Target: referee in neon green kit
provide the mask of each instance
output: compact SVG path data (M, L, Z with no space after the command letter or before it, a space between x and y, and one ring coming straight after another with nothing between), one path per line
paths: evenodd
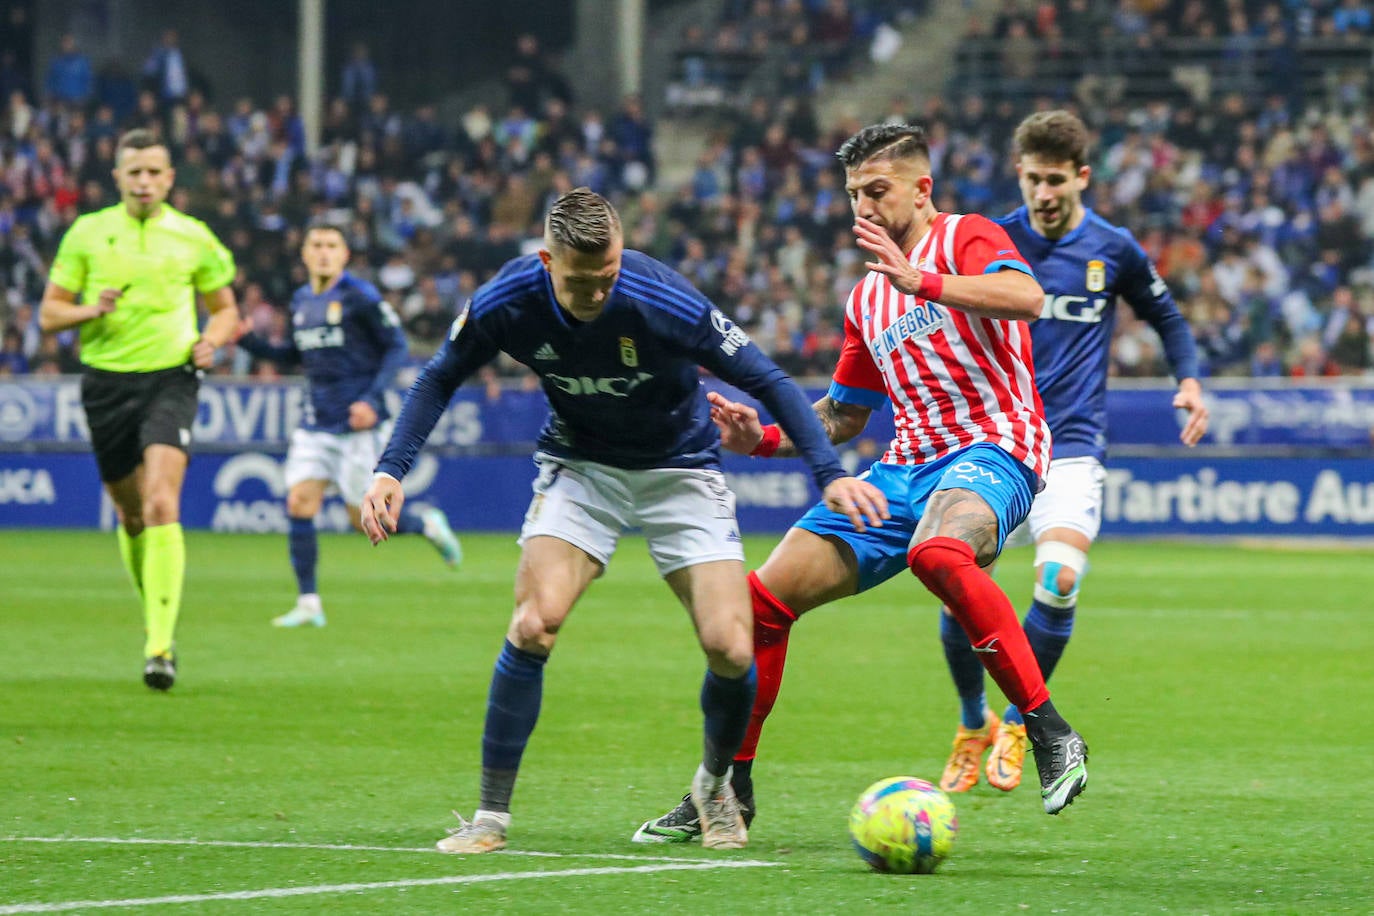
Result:
M177 676L172 642L184 584L185 552L179 509L197 405L198 370L211 367L216 350L234 338L239 316L230 284L236 274L232 256L204 224L164 204L175 178L168 149L155 133L133 129L118 140L114 173L122 203L78 218L62 239L41 304L40 325L48 333L79 326L83 402L99 473L119 516L118 538L123 561L143 602L146 631L144 682L153 689L168 690ZM203 331L198 331L196 295L202 296L210 316Z

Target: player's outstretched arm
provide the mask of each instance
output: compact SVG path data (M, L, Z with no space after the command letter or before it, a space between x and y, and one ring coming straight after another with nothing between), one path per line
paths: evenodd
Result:
M738 454L749 455L754 453L763 438L764 432L756 410L748 405L733 401L716 392L708 392L706 396L710 405L711 419L720 432L722 448Z
M728 399L716 392L707 392L712 418L720 432L723 448L736 453L763 456L780 454L784 446L795 455L795 449L778 426L762 426L755 408ZM890 517L885 497L878 489L853 477L842 477L831 482L825 489L823 496L827 507L848 517L857 531L865 531L866 524L881 528L882 520ZM848 407L825 397L814 406L833 443L836 427L825 419L834 407ZM871 411L864 408L855 408L862 413L862 419L855 425L852 418L845 428L853 430L840 441L844 441L861 431ZM775 437L778 446L772 451L760 450Z
M386 473L377 473L363 498L360 509L360 519L364 532L374 546L387 539L397 531L400 514L405 498L400 481Z
M1203 401L1201 385L1196 378L1184 378L1179 383L1179 388L1173 399L1173 407L1179 410L1187 411L1187 418L1179 436L1182 443L1190 447L1195 446L1208 429L1209 412Z
M299 362L300 354L289 336L286 343L279 346L259 336L254 330L252 319L247 317L240 317L235 344L244 351L255 357L282 364Z
M877 260L865 263L868 270L886 275L900 291L983 317L998 319L1032 321L1038 318L1044 304L1044 291L1034 278L1020 270L1004 269L988 273L965 276L933 273L921 270L910 262L900 248L879 225L857 216L853 229L859 246L875 256Z
M748 405L733 401L716 392L709 392L706 397L711 405L711 418L720 431L722 446L733 453L766 457L796 457L800 454L784 431L775 425L766 427L761 424L756 410ZM835 401L827 395L814 403L813 408L832 444L841 444L854 438L865 428L872 412L871 408Z

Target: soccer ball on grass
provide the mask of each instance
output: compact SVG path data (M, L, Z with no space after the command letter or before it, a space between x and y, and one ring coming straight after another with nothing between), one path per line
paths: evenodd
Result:
M950 854L958 828L955 808L944 792L926 780L905 776L881 780L869 787L857 801L850 814L849 827L854 846L859 855L876 871L905 874L930 874Z

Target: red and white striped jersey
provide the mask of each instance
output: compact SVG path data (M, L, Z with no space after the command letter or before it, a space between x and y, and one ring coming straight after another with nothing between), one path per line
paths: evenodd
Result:
M1043 478L1050 460L1051 438L1034 380L1030 329L1025 322L981 317L898 291L885 274L870 271L851 292L845 308L845 341L828 395L835 400L875 408L890 400L894 413L895 435L882 461L897 464L922 464L977 442L995 443ZM1034 275L1002 227L981 216L940 213L908 258L918 268L943 274L976 275L1010 268Z

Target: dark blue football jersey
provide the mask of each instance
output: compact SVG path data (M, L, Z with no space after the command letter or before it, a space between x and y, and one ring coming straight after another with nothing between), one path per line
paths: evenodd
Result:
M1046 238L1032 228L1025 206L995 221L1002 225L1032 269L1045 292L1045 304L1039 319L1031 324L1035 380L1053 436L1053 457L1105 456L1107 440L1106 393L1111 340L1116 319L1115 304L1120 297L1160 335L1171 370L1178 379L1198 376L1196 346L1190 329L1148 256L1128 230L1112 225L1088 209L1080 225L1057 241Z
M846 473L803 392L717 308L675 271L640 252L625 250L620 271L601 315L589 322L576 322L557 304L550 277L536 254L514 259L476 292L451 329L449 339L428 363L413 386L377 470L402 478L459 384L502 350L538 374L551 409L537 447L554 456L582 459L624 469L714 467L719 465L719 434L711 421L698 370L700 366L759 399L793 440L821 488Z
M238 344L252 354L284 363L299 362L307 381L307 393L302 428L335 433L349 432L349 406L359 400L373 405L380 421L388 418L384 396L407 357L407 342L396 313L372 285L344 271L336 283L316 295L307 283L295 292L290 305L291 343L276 347L249 333Z

